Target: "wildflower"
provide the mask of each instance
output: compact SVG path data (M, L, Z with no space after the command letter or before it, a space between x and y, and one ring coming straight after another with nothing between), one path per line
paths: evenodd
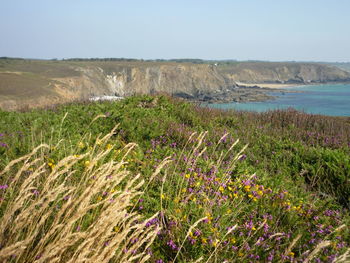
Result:
M84 148L84 146L85 146L83 142L79 142L78 147L80 148Z
M190 178L190 174L185 174L185 178L189 179Z
M4 185L0 185L0 189L7 189L8 187L8 185L6 184Z
M113 229L114 232L119 232L120 228L117 226L116 225Z
M294 257L295 253L291 252L288 254L290 257Z
M220 240L219 239L215 239L212 243L212 244L214 247L218 246Z
M90 161L88 160L84 162L84 164L87 168L90 164Z
M167 244L171 249L175 251L179 249L178 248L174 241L173 240L169 240L167 243Z
M245 160L247 157L247 156L248 155L244 154L240 156L239 159L241 161Z
M8 145L5 143L0 142L0 147L7 148L8 148Z

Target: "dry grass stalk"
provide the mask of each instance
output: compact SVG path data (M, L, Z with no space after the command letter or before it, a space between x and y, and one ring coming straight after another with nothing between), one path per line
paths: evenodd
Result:
M323 241L316 246L316 247L309 255L305 260L304 262L306 263L311 261L323 248L327 247L332 244L331 243L330 241Z
M292 250L295 245L302 236L301 234L298 234L293 240L286 250L284 254L286 257L291 251L292 253Z
M182 243L177 252L177 253L172 262L176 262L176 260L180 252L183 247L185 242L192 231L199 223L207 219L207 217L204 217L198 220L192 225L190 227Z
M144 183L139 175L133 176L123 168L124 161L116 162L112 160L104 161L105 157L110 153L111 149L106 149L95 144L105 144L114 133L116 129L95 143L92 151L79 156L69 156L59 161L53 169L48 168L43 155L36 157L39 150L48 149L48 145L40 145L29 154L11 162L0 174L5 177L14 177L11 187L15 187L6 197L7 203L2 204L3 215L0 224L0 242L2 246L0 253L0 261L23 262L131 262L137 261L144 262L149 258L145 250L152 244L159 227L145 227L148 220L144 221L136 212L127 213L133 201L143 193L139 190ZM82 161L87 158L91 161L87 168L77 168ZM129 144L124 149L128 154L135 144Z
M334 263L343 263L350 262L350 247L345 253L337 257L334 261Z

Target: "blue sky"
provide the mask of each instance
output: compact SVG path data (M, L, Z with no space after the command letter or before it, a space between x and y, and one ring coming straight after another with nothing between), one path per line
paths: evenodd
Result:
M159 58L191 58L216 59L260 60L283 61L287 60L304 61L350 61L350 1L346 0L173 0L32 0L0 0L0 56L36 58L103 57L123 57L148 59Z

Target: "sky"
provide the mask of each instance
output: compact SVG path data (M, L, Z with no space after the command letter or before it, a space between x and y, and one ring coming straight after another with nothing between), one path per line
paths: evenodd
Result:
M309 61L350 62L350 0L146 0L0 0L0 56L48 59L106 57L148 59L190 58L211 59L260 60L279 61Z

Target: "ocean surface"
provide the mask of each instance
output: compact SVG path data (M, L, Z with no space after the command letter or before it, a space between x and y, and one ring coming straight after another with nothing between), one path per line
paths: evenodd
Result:
M292 108L309 113L336 116L350 116L350 84L325 84L323 85L300 86L287 88L285 89L289 91L298 91L296 92L287 93L271 92L270 94L277 97L277 99L263 102L258 102L236 103L236 102L224 104L210 104L207 106L222 109L233 109L247 111L256 111L261 112L270 110Z

